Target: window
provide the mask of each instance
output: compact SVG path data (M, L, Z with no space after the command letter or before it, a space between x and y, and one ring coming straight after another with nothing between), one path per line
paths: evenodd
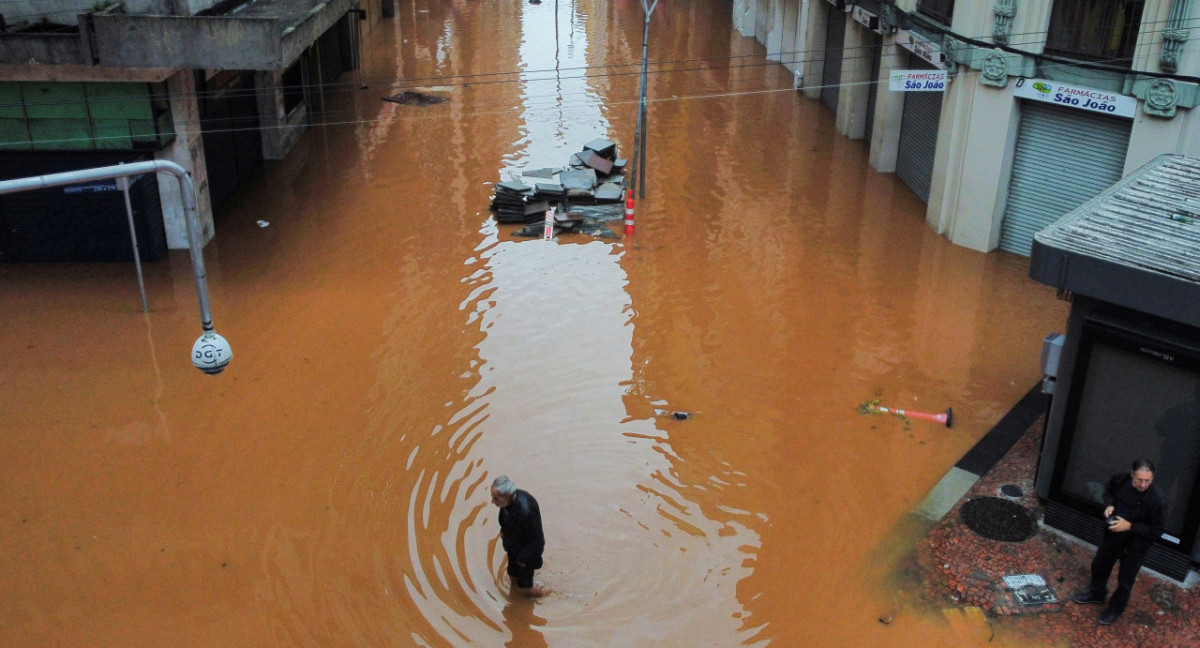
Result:
M1052 11L1045 52L1080 59L1106 63L1126 67L1131 65L1144 4L1144 0L1055 0Z
M162 150L174 139L173 123L166 84L129 83L55 82L0 82L0 150Z
M917 10L921 13L940 22L945 25L950 25L954 7L954 0L919 0L917 6Z

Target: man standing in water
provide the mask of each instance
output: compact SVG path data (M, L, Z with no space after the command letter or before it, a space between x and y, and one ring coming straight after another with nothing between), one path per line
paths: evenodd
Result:
M1133 462L1129 473L1118 473L1110 479L1103 494L1104 512L1107 523L1103 538L1091 566L1091 582L1088 588L1076 594L1072 599L1078 603L1104 603L1107 585L1114 564L1119 560L1118 585L1098 621L1102 625L1112 624L1124 612L1133 586L1145 556L1152 544L1164 532L1166 502L1161 490L1153 484L1155 467L1149 460L1138 459Z
M507 573L510 577L514 591L531 598L543 596L544 590L533 585L533 573L543 565L542 556L545 544L538 503L534 497L526 491L517 489L514 483L506 476L500 476L493 481L490 491L492 503L500 508L498 516L503 547L508 557Z

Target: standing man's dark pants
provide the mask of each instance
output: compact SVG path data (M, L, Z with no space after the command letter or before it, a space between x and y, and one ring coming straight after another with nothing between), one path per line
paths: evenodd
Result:
M1143 563L1149 544L1140 538L1129 533L1117 533L1106 531L1091 566L1091 588L1094 595L1102 599L1107 591L1107 584L1114 565L1119 561L1118 584L1109 602L1109 608L1118 614L1123 612L1129 600L1132 588Z

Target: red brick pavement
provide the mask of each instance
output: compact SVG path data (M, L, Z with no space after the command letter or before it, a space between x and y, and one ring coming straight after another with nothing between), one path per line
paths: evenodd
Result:
M1041 519L1044 508L1034 492L1033 481L1042 433L1042 421L1036 422L1017 443L918 544L916 551L917 565L925 587L922 597L940 607L980 607L994 626L1053 645L1067 645L1076 648L1143 648L1200 647L1200 591L1189 591L1174 581L1161 579L1144 572L1140 575L1125 613L1113 626L1101 626L1095 621L1103 606L1074 604L1069 598L1086 584L1094 548L1043 527L1031 539L1021 542L995 541L979 535L963 524L959 511L963 503L975 497L1001 496L1027 507ZM1003 585L1003 575L1040 574L1063 603L1028 607L1020 605ZM1008 483L1019 487L1024 495L1016 498L1004 496L999 489ZM1111 586L1115 587L1115 569Z

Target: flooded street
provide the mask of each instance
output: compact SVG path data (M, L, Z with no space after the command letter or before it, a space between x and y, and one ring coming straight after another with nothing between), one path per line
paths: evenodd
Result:
M1000 629L995 639L962 637L934 610L904 605L895 571L912 541L899 524L948 469L1039 380L1041 338L1063 328L1068 305L1026 276L1028 259L955 247L923 225L924 204L896 178L869 169L866 144L836 135L832 112L791 89L791 75L731 28L729 2L659 3L651 27L647 186L632 240L565 235L554 242L516 238L487 211L496 184L529 169L561 165L588 140L607 137L632 158L643 25L637 1L486 2L416 0L364 36L362 69L343 76L319 119L288 157L252 177L216 216L217 238L205 248L215 325L233 346L234 362L218 377L192 368L188 353L200 330L187 252L145 268L151 313L142 314L133 265L0 265L0 457L0 646L839 646L1027 645ZM502 473L539 498L548 546L537 580L552 592L537 602L510 599L489 483ZM955 413L955 427L855 413L873 398L894 407ZM450 98L425 108L380 99L413 88Z

